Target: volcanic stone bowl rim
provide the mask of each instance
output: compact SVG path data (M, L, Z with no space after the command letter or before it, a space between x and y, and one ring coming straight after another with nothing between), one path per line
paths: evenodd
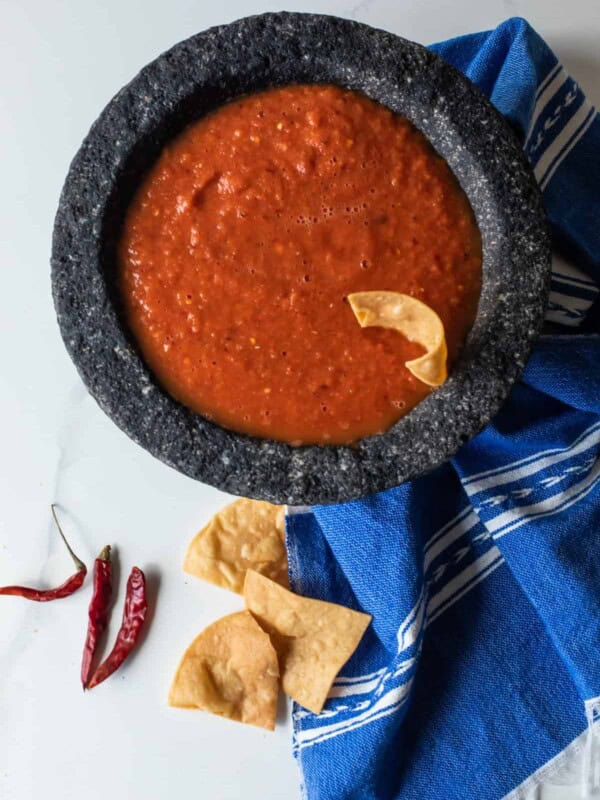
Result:
M480 431L501 406L519 375L542 324L548 288L550 251L540 192L513 132L484 96L466 78L422 46L381 30L338 17L280 11L249 17L207 30L179 43L150 63L107 104L73 160L62 192L54 228L51 287L63 341L88 389L101 407L128 436L164 462L187 475L231 493L295 505L338 502L378 492L433 469L453 455L460 445ZM151 102L160 103L161 82L198 67L197 61L206 58L204 83L192 83L195 92L206 87L213 68L224 80L222 104L230 82L249 80L242 63L214 63L232 44L250 59L271 43L303 55L294 66L274 49L265 63L282 70L296 69L299 80L281 80L282 84L303 81L313 58L315 75L324 67L319 59L330 58L329 70L339 74L358 74L352 55L358 47L372 72L374 90L364 92L380 101L376 93L393 90L394 101L449 161L473 205L484 239L484 278L479 312L462 356L447 381L386 432L349 446L295 446L228 431L184 407L162 389L145 365L115 309L110 281L106 278L104 258L105 217L136 145L160 126L146 123ZM504 255L510 259L510 281L498 289L499 277L486 269L487 246L479 212L485 206L485 224L500 230ZM504 232L502 193L514 204L524 197L519 215L514 214ZM515 171L511 177L484 163L497 152L503 167ZM386 58L403 66L396 79L383 74ZM479 123L470 129L456 121L459 110L465 120ZM279 83L276 79L255 82L254 90ZM123 139L106 144L112 132L125 131ZM317 52L326 36L330 36L326 55ZM466 189L473 169L479 182ZM165 106L161 123L176 111ZM455 142L449 152L443 134ZM342 82L315 78L314 83ZM343 84L355 88L355 78ZM417 90L430 100L417 99ZM522 253L526 236L528 254Z

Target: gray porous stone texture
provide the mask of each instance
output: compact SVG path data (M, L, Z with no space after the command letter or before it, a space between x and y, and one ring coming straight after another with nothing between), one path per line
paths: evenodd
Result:
M54 231L52 259L53 295L62 336L80 375L98 404L131 438L163 462L193 478L238 495L297 505L340 502L380 491L427 472L451 457L462 444L482 429L500 407L520 374L541 325L546 302L550 260L548 237L540 193L516 139L506 122L468 80L422 46L352 21L314 14L268 13L210 29L174 46L146 67L114 97L96 121L73 161L61 195ZM123 317L115 287L116 249L124 213L145 170L152 164L167 141L190 122L238 95L273 86L304 82L336 84L359 91L410 119L449 163L471 201L484 240L483 287L477 318L460 360L447 381L385 433L348 446L290 446L227 431L182 406L161 388L143 361Z

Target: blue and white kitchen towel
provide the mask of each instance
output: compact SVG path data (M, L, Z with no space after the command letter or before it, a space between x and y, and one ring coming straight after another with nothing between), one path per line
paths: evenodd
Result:
M492 32L466 36L433 47L468 75L517 127L543 191L556 242L576 268L561 260L554 271L548 320L589 331L542 337L519 384L494 422L447 464L425 477L365 500L289 513L288 540L292 589L307 595L336 601L371 613L374 620L359 648L336 681L324 710L318 717L294 706L294 749L301 769L304 795L311 800L476 800L522 797L560 765L566 755L582 748L586 786L600 782L600 683L600 339L590 308L600 285L600 118L539 36L521 19L510 19Z

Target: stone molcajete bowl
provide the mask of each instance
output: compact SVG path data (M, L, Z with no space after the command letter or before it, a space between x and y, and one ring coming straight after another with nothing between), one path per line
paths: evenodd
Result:
M99 405L131 438L167 464L192 477L231 493L291 504L331 503L359 497L393 486L434 468L452 455L496 413L518 377L542 323L547 294L550 254L540 195L531 172L508 125L469 81L424 47L358 23L321 15L278 13L252 17L204 32L180 43L151 63L107 105L74 158L63 190L55 224L52 259L53 294L62 336L82 378ZM155 161L166 142L192 121L240 94L288 83L332 83L360 91L413 121L448 162L469 198L482 233L484 279L478 315L459 362L449 379L388 431L350 446L292 446L237 434L217 426L178 403L160 387L142 359L120 311L115 288L116 246L124 213L144 171Z

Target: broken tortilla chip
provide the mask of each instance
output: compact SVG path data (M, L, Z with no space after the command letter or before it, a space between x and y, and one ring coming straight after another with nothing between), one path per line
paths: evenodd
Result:
M200 633L185 652L175 675L169 694L168 705L184 708L196 708L235 720L272 730L275 726L278 694L278 666L277 655L268 636L246 610L223 617Z
M361 327L381 327L394 329L403 334L406 338L423 346L427 350L424 355L406 362L405 365L413 375L429 386L439 386L447 379L447 348L443 324L436 312L423 302L411 296L400 293L387 291L368 291L348 295L348 301Z
M354 652L371 620L370 616L333 603L306 598L295 594L254 571L247 570L244 591L246 606L269 635L278 655L283 691L304 707L316 714L320 713L336 675Z
M288 568L285 544L285 510L283 506L243 498L232 503L218 512L190 543L184 562L184 570L195 576L241 594L247 569L253 569L284 586L288 586Z

